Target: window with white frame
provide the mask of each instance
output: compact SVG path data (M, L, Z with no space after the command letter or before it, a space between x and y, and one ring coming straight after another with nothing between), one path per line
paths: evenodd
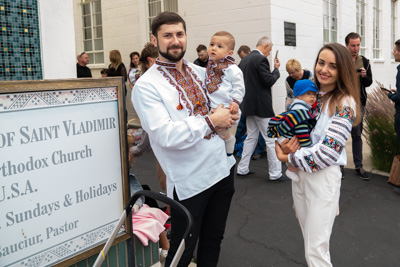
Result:
M391 3L391 45L394 46L394 44L396 41L396 27L397 15L397 11L396 6L397 0L392 0ZM391 53L391 58L394 59L393 53L392 55Z
M366 46L365 43L365 4L365 0L357 0L356 21L357 33L360 35L361 39L360 49L359 54L364 55L365 55Z
M380 43L380 11L381 13L380 6L380 0L374 0L373 9L373 58L375 59L379 59L380 57L380 50L381 52Z
M151 25L153 20L160 12L167 11L178 12L178 0L148 0L149 18L149 27L150 37L151 35Z
M83 0L82 3L83 34L84 51L89 55L90 64L104 64L103 38L102 27L101 0Z
M324 43L337 42L337 1L335 0L323 0L323 31Z

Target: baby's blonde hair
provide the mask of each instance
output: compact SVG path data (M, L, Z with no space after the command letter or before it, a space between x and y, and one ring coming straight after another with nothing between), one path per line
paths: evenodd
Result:
M212 36L214 36L227 37L229 41L229 48L230 50L234 50L235 44L235 37L234 39L233 35L226 31L219 31L217 32Z

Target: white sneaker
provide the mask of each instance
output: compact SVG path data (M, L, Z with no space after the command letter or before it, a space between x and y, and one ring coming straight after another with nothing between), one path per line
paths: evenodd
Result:
M166 258L168 254L168 250L164 250L160 248L159 251L159 260L161 264L161 266L164 266L165 264Z

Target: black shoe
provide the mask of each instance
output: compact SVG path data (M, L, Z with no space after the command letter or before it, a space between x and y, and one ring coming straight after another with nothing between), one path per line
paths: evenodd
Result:
M287 178L288 177L282 175L279 179L277 179L273 180L269 179L269 182L275 183L282 182L291 181L291 179Z
M369 179L368 174L362 169L364 168L357 168L356 167L355 172L359 177L361 179L365 181L368 181Z
M253 171L249 171L249 172L245 174L241 174L237 173L237 177L240 178L242 178L256 173Z
M258 153L252 154L254 155L250 158L253 160L258 160L264 157L265 155L266 157L266 152L264 151L260 153Z

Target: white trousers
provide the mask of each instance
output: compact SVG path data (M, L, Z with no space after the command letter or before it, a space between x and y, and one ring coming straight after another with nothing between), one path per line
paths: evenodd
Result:
M341 174L339 166L335 165L313 173L307 173L302 171L298 171L299 177L299 182L292 182L292 192L295 210L298 218L304 239L305 253L306 260L309 267L325 267L332 266L330 256L329 247L329 243L333 225L338 210L341 182Z
M249 166L251 157L254 150L257 144L258 139L260 131L266 143L266 147L268 160L269 172L269 179L274 180L279 179L282 175L282 166L276 155L275 148L275 142L276 138L269 138L267 134L268 125L270 118L263 118L256 116L247 116L246 118L247 136L244 142L242 157L238 165L237 169L237 173L241 174L245 174L249 172Z

